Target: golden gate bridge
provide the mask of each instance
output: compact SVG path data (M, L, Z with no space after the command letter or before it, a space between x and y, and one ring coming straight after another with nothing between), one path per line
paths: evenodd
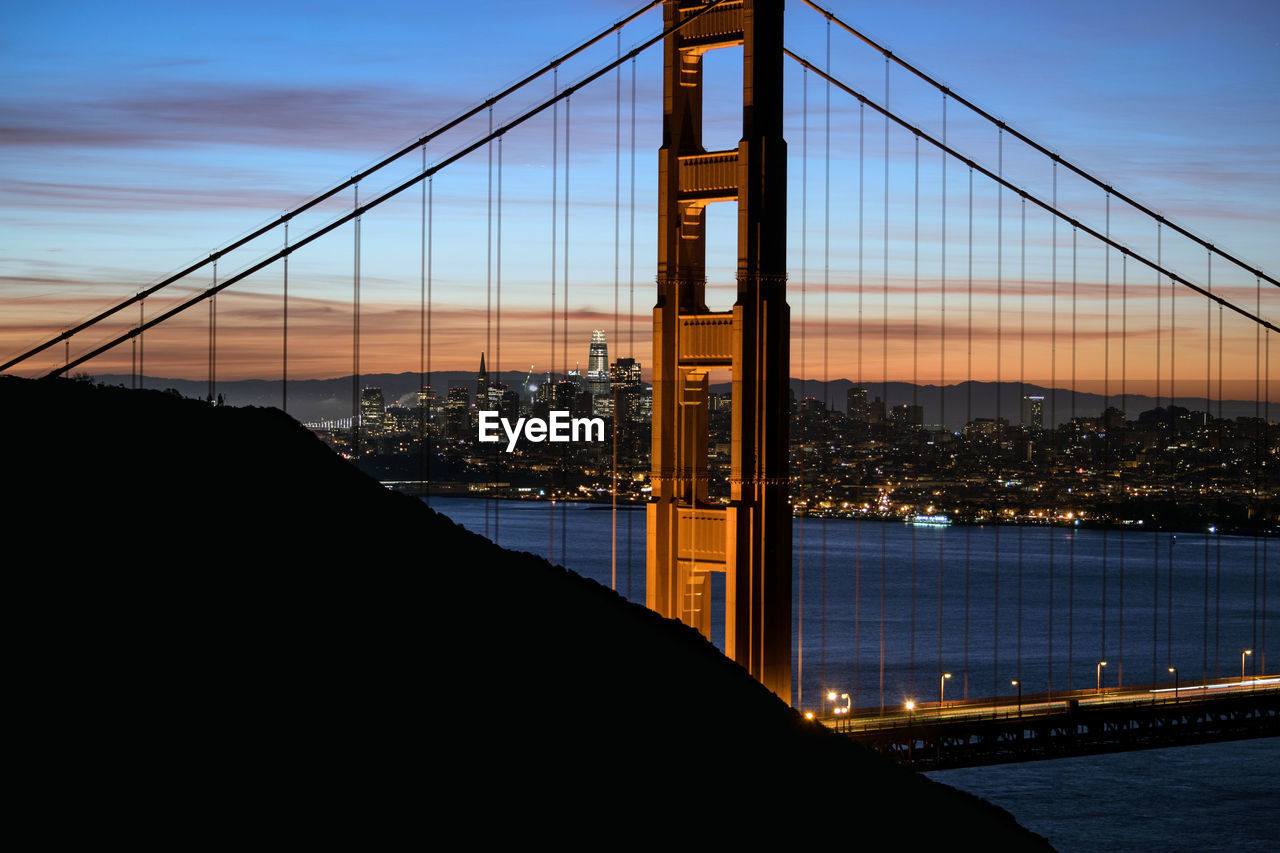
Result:
M283 410L308 326L298 320L308 278L333 275L334 258L348 252L351 449L361 458L362 357L418 366L419 388L430 388L436 360L481 330L493 373L535 348L556 377L569 377L582 322L605 324L627 353L650 366L653 387L652 456L648 478L646 603L710 635L714 574L722 575L723 648L783 699L904 760L937 767L1276 733L1277 681L1267 676L1268 576L1275 562L1277 428L1271 423L1273 334L1280 330L1280 281L967 99L821 5L802 3L822 33L820 56L788 48L781 3L770 0L654 0L492 96L290 210L4 362L0 370L58 376L127 356L137 385L171 346L166 336L207 336L208 398L214 401L235 329L237 292L279 293L278 362ZM1007 416L1035 388L1046 388L1047 445L1070 448L1036 469L1045 479L1078 480L1119 500L1128 488L1105 418L1077 414L1078 394L1097 394L1122 422L1132 400L1152 398L1160 415L1143 434L1152 460L1171 445L1193 446L1200 461L1171 479L1175 501L1220 502L1213 467L1253 477L1254 544L1237 563L1203 532L1203 572L1175 593L1174 531L1143 533L1139 570L1131 530L1103 539L1097 653L1076 658L1076 540L1048 539L1048 670L1033 673L1022 662L1023 604L1026 524L998 532L1019 514L1015 499L996 512L994 558L956 557L910 533L909 703L886 693L888 539L881 528L879 561L858 542L852 636L855 667L872 644L879 689L831 690L842 679L861 686L862 675L828 673L827 578L851 567L828 565L826 543L832 500L798 500L797 482L831 478L831 434L793 436L792 376L819 387L826 413L833 376L848 378L863 395L909 378L906 429L921 456L982 445L990 480L1021 483L1037 448ZM662 53L664 117L656 211L636 211L637 115L637 58ZM451 175L468 170L484 182L484 296L460 293L442 267L461 263L450 241L476 224L440 198ZM380 343L381 313L366 284L379 252L397 256L416 244L415 268L398 278L418 286L409 335ZM724 47L741 57L741 139L721 149L704 145L705 76ZM712 380L732 384L732 449L725 497L708 494L708 408ZM603 130L614 138L613 186L589 186L575 176L584 158L577 136ZM1222 640L1222 572L1251 575L1248 633ZM964 574L963 665L946 701L956 650L943 625L944 573ZM971 614L990 604L990 696L970 688ZM856 519L893 500L864 467L849 490ZM425 495L437 446L425 395L420 395L417 446ZM650 350L636 330L637 279L657 281ZM580 254L613 268L612 311L597 304ZM547 514L550 556L572 566L563 502ZM635 255L637 222L657 212L656 271ZM1016 660L1001 669L1001 629L1000 605L1016 607ZM855 456L871 460L890 429L867 415ZM1194 632L1203 652L1198 667L1174 658L1174 632ZM1052 656L1065 557L1066 664ZM803 606L806 576L822 597L816 643ZM611 472L616 576L619 466L615 452ZM530 335L528 299L540 288L539 333ZM1175 618L1174 596L1200 604L1196 614ZM994 382L995 402L972 399L976 383ZM1103 458L1072 451L1083 430ZM1071 682L1082 668L1098 674L1093 690ZM1253 404L1253 416L1223 417L1241 401ZM661 6L661 28L634 36ZM585 56L599 64L571 76ZM935 641L933 661L915 647ZM1079 525L1070 515L1040 522ZM818 523L793 525L797 511Z

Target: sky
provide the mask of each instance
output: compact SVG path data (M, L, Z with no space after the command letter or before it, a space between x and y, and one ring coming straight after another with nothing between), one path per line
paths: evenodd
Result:
M4 4L0 49L0 356L13 355L207 254L427 132L637 8L640 3L573 0L552 4L502 1L477 4L223 2L214 7L141 2ZM910 132L891 129L886 162L884 122L833 91L828 131L825 85L787 63L789 301L793 317L793 376L930 382L1004 378L1099 390L1124 382L1147 393L1174 380L1180 393L1252 398L1268 345L1250 323L1209 311L1201 298L1166 284L1083 236L1032 208L1023 238L1020 201L978 175L972 193L974 248L970 258L968 172L922 142L918 163ZM831 11L949 87L1129 195L1272 275L1280 274L1280 6L1272 2L943 2L863 3L829 0ZM486 147L435 175L430 186L431 345L421 349L426 200L417 186L361 218L359 368L365 372L473 368L482 349L501 369L561 369L585 360L591 328L607 328L613 356L634 355L647 365L655 254L656 149L660 143L660 58L655 47L635 61L635 180L631 183L631 65L600 80L556 109L554 163L551 114L544 112L504 136L501 149ZM351 373L355 233L349 224L289 259L289 376L314 379ZM220 378L278 377L283 369L283 271L277 263L217 299L217 373ZM1166 232L1112 203L1110 228L1118 240L1280 323L1278 291ZM1036 195L1053 195L1052 167L951 104L946 125L948 143ZM199 379L208 373L208 308L202 305L145 334L147 374ZM707 57L707 147L736 145L737 54L724 50ZM884 59L833 27L830 65L841 80L883 103ZM721 204L709 214L709 305L723 311L732 302L733 210ZM890 108L924 131L942 136L942 97L895 67L889 72ZM794 0L787 10L787 46L825 67L828 31L818 13ZM1057 198L1070 215L1100 231L1107 225L1105 195L1060 171ZM436 163L487 130L485 114L428 146L426 161ZM612 37L558 71L556 85L579 79L618 53ZM207 268L143 306L148 318L213 280ZM550 93L545 78L494 109L498 126ZM349 191L290 226L293 240L351 207ZM219 262L221 279L282 245L275 234ZM365 201L422 165L417 153L359 188ZM134 353L128 344L83 366L90 373L128 372ZM653 11L623 32L623 51L660 30ZM73 357L138 320L129 318L76 339ZM1280 338L1271 335L1271 396L1280 400ZM32 376L59 364L64 352L49 352L18 370ZM567 128L570 205L564 207ZM567 342L562 302L568 280Z

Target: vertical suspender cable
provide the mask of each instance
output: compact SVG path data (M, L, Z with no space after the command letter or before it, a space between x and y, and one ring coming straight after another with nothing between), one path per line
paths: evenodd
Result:
M1025 372L1026 338L1026 198L1022 197L1020 208L1020 285L1019 404L1020 409L1025 404L1026 378ZM1025 522L1017 525L1018 535L1016 645L1016 661L1015 672L1016 678L1020 684L1022 679L1023 587L1024 536ZM1026 516L1024 501L1020 499L1019 504ZM1025 426L1022 434L1026 441Z
M501 378L502 374L501 342L502 338L502 305L501 296L502 274L502 210L503 188L503 151L504 135L497 138L497 190L496 213L495 290L495 304L496 320L493 350L494 354L492 372L497 382L499 407L501 408L506 387ZM500 517L501 501L494 498L494 530L493 541L500 544ZM494 447L493 454L498 470L498 481L502 479L503 458Z
M1209 582L1210 548L1209 532L1206 528L1203 534L1204 545L1202 635L1202 679L1207 680L1209 676L1208 655L1209 623ZM1212 427L1216 434L1217 425L1212 425L1212 409L1211 405L1212 385L1212 332L1213 302L1206 300L1206 333L1205 414L1204 423L1207 428ZM1207 289L1212 295L1212 251L1207 253ZM1212 488L1211 479L1207 477L1202 489ZM1218 455L1215 451L1214 462L1218 463ZM1219 505L1215 500L1215 508Z
M941 185L940 286L939 325L940 342L939 357L939 430L937 434L940 444L947 432L945 399L946 329L946 264L947 242L946 234L947 216L947 153L941 155L942 179ZM937 654L940 685L941 679L943 651L942 647L943 617L943 577L945 536L939 534L936 589L937 601ZM947 145L947 96L944 92L942 99L942 134L943 146ZM946 448L938 447L939 459L946 459Z
M1218 312L1218 420L1215 443L1219 464L1221 464L1222 452L1221 440L1224 427L1223 412L1223 306L1219 303ZM1215 629L1214 676L1218 678L1220 663L1219 650L1220 626L1221 565L1221 534L1215 538L1215 616L1214 621ZM1220 521L1223 517L1221 491L1219 492L1218 505L1218 514Z
M1169 412L1172 443L1176 445L1178 428L1175 416L1176 388L1176 297L1178 289L1177 281L1170 279L1170 309L1171 315L1170 338L1170 405ZM1166 591L1166 637L1167 667L1173 667L1172 658L1172 601L1173 597L1174 547L1176 543L1176 533L1171 532L1169 539L1169 550L1166 570L1167 574ZM1177 493L1176 475L1178 466L1177 451L1172 462L1171 487L1176 507Z
M631 112L630 137L630 173L629 184L630 202L629 225L630 230L629 245L629 298L628 321L628 353L631 358L635 358L635 182L636 156L636 61L634 56L631 61L631 96L630 100ZM627 512L627 599L631 600L632 542L632 528L634 512Z
M1261 644L1259 638L1258 602L1259 598L1259 568L1256 556L1256 545L1253 577L1251 629L1251 648L1255 649L1253 669L1255 675L1267 673L1266 660L1266 584L1268 561L1268 539L1265 525L1271 520L1267 517L1263 520L1262 541L1262 591L1263 613ZM1261 464L1261 477L1264 496L1269 494L1270 472L1274 464L1270 460L1271 453L1270 400L1270 329L1265 332L1264 388L1265 398L1263 414L1263 449L1265 454ZM1255 279L1256 314L1261 317L1260 278Z
M558 111L559 101L555 100L552 109L552 134L553 164L551 218L551 292L550 315L550 362L547 373L547 383L552 385L547 397L556 390L553 379L556 353L556 319L557 295L556 282L558 242L557 238L558 168ZM555 562L555 471L549 471L549 546L548 559L554 566ZM553 97L558 91L558 67L553 72Z
M1254 649L1261 648L1261 654L1255 654L1255 673L1259 671L1264 674L1268 672L1266 659L1267 643L1267 573L1269 564L1268 559L1268 538L1263 538L1262 579L1262 603L1261 644L1255 639ZM1266 351L1265 382L1266 394L1264 412L1264 417L1269 425L1270 421L1269 411L1271 390L1270 381L1270 330L1266 330ZM1268 488L1273 478L1271 472L1274 468L1274 463L1269 463L1264 471L1263 482L1264 490ZM1260 291L1260 277L1257 285ZM1256 589L1256 568L1255 570L1255 591ZM1255 615L1258 610L1255 603ZM1268 436L1268 447L1271 440Z
M145 388L145 361L144 356L145 352L145 344L143 327L145 324L144 300L139 300L139 332L136 337L138 344L138 373L139 377L138 388Z
M1068 434L1073 449L1077 446L1080 438L1076 421L1077 387L1077 366L1078 344L1077 328L1078 312L1078 268L1077 264L1078 230L1073 224L1072 233L1072 335L1071 378L1071 427ZM1067 667L1067 689L1071 690L1073 686L1074 622L1074 582L1075 568L1076 530L1074 524L1069 530L1068 630ZM1078 525L1078 516L1074 523Z
M884 177L883 264L882 273L883 295L882 370L882 388L884 395L884 410L886 416L888 411L888 383L889 287L888 273L889 231L889 119L886 111L884 126ZM881 529L880 633L879 642L880 657L879 670L880 714L884 714L885 607L886 599L887 565L887 515L882 518ZM890 63L886 57L885 66L885 106L887 112L890 102ZM882 429L887 437L888 428L887 417L882 417ZM886 486L885 505L890 506L889 493Z
M361 244L361 216L356 216L353 221L353 367L352 383L353 403L352 434L353 452L358 464L360 457L360 425L359 391L360 371L359 364L360 342L360 300ZM359 210L358 193L358 183L353 188L354 192L353 203L355 208Z
M907 422L907 428L912 430L912 441L918 445L918 437L914 431L914 421L918 397L919 285L919 137L917 133L914 138L913 219L913 314L912 393L912 405ZM916 525L910 525L911 556L910 627L909 655L910 665L910 694L915 697L915 669L917 561ZM913 491L919 487L913 484Z
M1157 526L1153 539L1152 608L1152 683L1158 683L1158 630L1159 598L1159 531ZM1161 275L1157 270L1156 279L1156 406L1158 411L1160 404L1161 358L1161 333L1162 313L1161 309L1162 291ZM1162 230L1161 223L1157 221L1157 267L1162 267ZM1157 421L1157 431L1164 427ZM1172 388L1170 405L1172 406Z
M824 193L824 250L823 295L823 430L824 447L820 458L825 469L829 470L830 449L829 430L829 298L830 236L831 84L829 79L826 84L824 163L825 188ZM825 673L825 657L827 625L826 614L827 538L827 518L825 513L821 520L821 546L822 604L823 684L827 684ZM828 19L826 29L826 66L831 70L831 27ZM831 496L827 486L827 497Z
M1125 617L1124 598L1126 559L1125 551L1126 541L1126 533L1122 530L1120 535L1118 593L1118 603L1119 615L1117 645L1117 687L1123 686L1124 646L1124 637ZM1121 330L1121 409L1128 413L1127 388L1127 315L1128 311L1127 288L1127 254L1122 254L1122 282L1121 299L1122 307Z
M563 373L567 381L569 280L569 244L570 156L571 98L567 97L565 101L565 132L564 191L563 251L562 270L563 274L561 331L562 335L562 361ZM561 564L568 568L567 551L567 501L561 501ZM561 475L562 483L567 487L567 466L562 465ZM567 455L568 445L562 445L562 458Z
M800 344L801 414L800 427L803 432L806 417L805 402L807 395L806 353L807 333L807 259L808 119L808 69L804 68L802 75L801 191L800 316ZM804 533L807 511L806 516L801 518L796 539L798 588L797 614L797 704L803 708L804 566ZM825 703L825 684L820 684L820 701Z
M973 364L973 167L968 170L967 322L966 409L966 425L972 422ZM974 514L972 500L970 478L965 478L966 511L970 518L965 530L964 611L964 678L963 693L966 700L969 696L969 656L972 522ZM965 436L964 446L967 453L971 453L972 432Z
M1002 449L1003 429L1001 425L1003 330L1003 184L997 184L997 252L996 287L997 306L996 315L996 407L995 411L996 443L995 449L997 480L1002 480ZM993 686L991 695L994 699L999 693L999 592L1000 570L1000 534L1003 521L1000 502L995 507L993 578ZM1003 177L1003 128L998 133L998 175Z
M431 346L433 326L433 256L434 236L433 231L434 185L434 175L427 180L425 254L426 272L426 337L427 341L425 385L432 388L432 351ZM426 479L430 480L430 463L436 444L437 434L433 435L431 430L428 434L432 443L426 453L427 464ZM429 422L432 416L430 408L434 401L428 398L426 416ZM430 500L429 485L425 494L429 506Z
M1057 400L1058 396L1056 367L1057 361L1058 232L1058 218L1054 215L1051 219L1051 331L1049 401L1050 405L1049 444L1049 457L1051 461L1057 454ZM1050 462L1049 470L1051 503L1048 509L1048 533L1049 537L1048 558L1047 677L1047 693L1051 696L1053 688L1054 650L1054 634L1056 518L1059 510L1055 485L1052 481L1055 466ZM1052 165L1052 208L1057 211L1058 181L1056 159Z
M427 460L426 437L427 403L425 390L427 385L426 376L426 249L427 227L427 190L429 181L422 181L421 186L420 217L420 306L419 310L420 328L420 348L418 393L419 449L419 499L425 499L427 492ZM424 144L421 149L422 171L426 172L426 149Z
M493 275L494 199L494 143L491 139L486 146L487 160L486 243L486 333L482 361L486 352L492 358ZM492 485L495 480L494 463L496 456L496 447L486 449L484 465L487 479L484 495L484 536L491 539L490 526L491 506L493 502ZM488 110L488 133L492 135L494 122L492 105ZM478 387L476 405L478 410L488 407L488 399L480 400ZM488 394L487 379L485 393Z
M1110 323L1110 246L1104 242L1104 287L1103 296L1104 318L1104 401L1103 406L1104 418L1102 423L1104 463L1103 468L1109 484L1111 471L1111 433L1107 412L1111 406L1110 393L1110 350L1111 346ZM1108 535L1110 519L1102 519L1101 609L1099 651L1098 661L1106 660L1108 557ZM1110 192L1105 195L1105 236L1110 239Z
M286 254L282 260L283 291L282 296L282 409L287 415L288 351L288 306L289 302L288 287L289 254ZM289 224L287 220L284 224L284 247L287 251L289 244Z
M615 190L614 211L615 215L614 244L614 312L612 332L616 346L619 339L620 285L621 151L621 65L616 69L615 80ZM618 460L618 412L616 383L611 382L610 386L613 399L611 423L612 423L610 496L611 502L611 590L617 591L618 545L617 512ZM617 34L617 57L621 58L621 30ZM607 362L604 369L609 370Z
M858 429L865 429L868 422L863 360L864 326L863 320L864 296L863 292L864 270L865 127L865 104L859 102L858 209L858 233L857 256L858 271L857 358L857 383L860 390L861 409L856 415L864 424ZM860 598L862 527L861 512L855 528L855 586L854 621L854 706L859 708L860 673ZM865 467L865 463L858 465L859 500L864 499ZM858 432L860 442L863 433ZM855 413L847 412L851 418Z
M208 402L215 403L216 401L216 293L209 299L209 348L208 359L209 363L208 370ZM215 261L212 266L213 287L217 287L217 262Z

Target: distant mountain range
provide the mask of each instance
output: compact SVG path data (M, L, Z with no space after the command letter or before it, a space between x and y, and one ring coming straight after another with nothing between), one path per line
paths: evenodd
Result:
M1045 426L1067 422L1073 416L1098 417L1108 405L1122 409L1130 420L1158 405L1155 398L1130 393L1122 400L1118 394L1105 399L1102 395L1014 382L974 382L946 385L940 399L939 386L900 382L865 383L869 401L879 397L890 407L913 403L922 407L925 425L935 426L944 422L949 429L958 429L974 417L994 417L999 403L999 415L1014 425L1022 419L1021 395L1044 397L1043 412ZM351 375L329 379L288 381L288 412L302 422L344 419L351 416L353 389ZM281 407L281 380L252 380L219 382L217 389L228 405ZM416 372L361 375L360 386L381 386L387 404L413 405L420 375ZM830 409L845 412L848 390L856 384L847 378L826 382L791 378L790 386L797 399L807 397L827 401ZM144 387L158 389L173 388L184 396L202 398L208 394L207 381L146 376ZM474 393L476 377L475 371L440 371L431 373L431 383L441 397L450 386L466 385ZM1260 405L1251 400L1227 400L1220 403L1224 418L1251 417L1261 413ZM1177 397L1175 404L1186 409L1217 412L1220 402L1199 397ZM131 385L130 375L95 375L95 381L110 385ZM524 383L524 371L504 371L499 378L512 387ZM713 393L728 393L729 382L710 386ZM533 374L530 384L542 384L547 374ZM1158 404L1167 406L1170 402L1163 398ZM500 376L491 373L491 382Z

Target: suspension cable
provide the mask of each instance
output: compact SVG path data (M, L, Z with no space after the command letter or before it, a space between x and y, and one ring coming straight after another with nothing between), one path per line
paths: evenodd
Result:
M427 498L427 473L428 457L426 445L426 427L428 402L426 398L427 348L427 204L428 182L422 182L421 187L420 218L420 305L419 309L420 331L420 340L419 381L417 390L419 437L418 447L419 453L419 486L418 491L420 500ZM422 169L426 167L426 145L421 149Z
M912 377L912 406L906 419L908 429L912 430L914 443L918 444L918 436L914 431L914 420L918 405L919 305L919 137L914 137L913 216L914 220L913 243L913 294ZM910 530L911 572L910 599L910 631L909 650L910 672L910 695L916 696L915 673L917 567L917 545L916 524L911 524Z
M185 277L351 187L496 104L522 88L630 23L660 4L663 0L651 0L645 6L617 21L595 36L556 58L510 86L365 169L353 174L351 178L323 192L273 220L155 284L14 358L0 366L2 372L48 348L61 340L65 340ZM683 27L696 18L727 0L710 0L709 5L697 11L633 53L637 53Z
M1057 386L1057 362L1058 328L1057 310L1058 294L1058 220L1055 216L1051 220L1051 332L1049 397L1050 411L1049 441L1050 459L1056 455L1058 431L1057 402L1059 396ZM1051 697L1053 688L1054 640L1056 545L1057 536L1054 528L1058 512L1056 502L1049 507L1049 549L1048 591L1049 599L1047 626L1048 633L1047 648L1047 692ZM1052 205L1057 208L1058 186L1058 165L1056 161L1051 164L1052 182ZM1057 466L1050 464L1050 479L1053 480ZM1050 494L1056 499L1056 483L1051 483Z
M516 117L494 131L495 135L508 132L590 84L622 63L630 60L727 0L712 0L709 4L695 11L681 21L633 48L619 60L611 62ZM152 327L211 297L217 292L244 279L283 257L285 252L280 250L262 259L222 282L216 290L210 288L192 297L153 319L140 329L130 330L59 368L48 372L48 376L60 375ZM486 135L455 152L433 166L393 187L374 199L317 229L293 245L291 252L310 244L370 209L380 205L487 144L493 135ZM135 296L93 319L0 366L3 370L137 301L140 296ZM171 283L210 262L215 254L220 257L243 243L238 243L217 252L167 281ZM413 149L429 139L425 138L414 144ZM159 286L140 294L148 295ZM353 185L349 180L340 189ZM261 236L262 231L250 236Z
M427 179L425 255L426 273L426 334L427 338L426 361L426 387L432 387L432 350L431 346L433 326L433 263L434 235L433 231L434 195L434 177ZM436 445L438 434L431 437L431 446L426 452L427 466L426 474L429 482L430 476L430 464ZM426 415L429 420L432 416L430 409L434 399L426 399L427 410ZM428 486L426 493L428 507L430 504L430 490ZM435 396L433 389L431 396Z
M821 457L824 468L829 469L830 436L829 401L829 313L830 291L830 264L831 104L831 87L829 81L825 89L824 152L824 245L823 276L823 413L822 434L824 445ZM828 683L825 672L827 623L826 608L827 564L827 535L828 519L825 512L820 520L821 542L822 611L822 679L824 686ZM831 34L828 21L826 39L828 67L830 64Z
M564 379L568 382L568 369L567 365L568 351L569 259L570 237L569 231L571 98L565 98L564 170L564 202L562 274L563 283L562 292L562 362ZM567 552L567 499L561 502L561 565L568 567ZM561 485L567 487L568 465L561 465ZM566 442L561 448L562 461L569 450Z
M883 282L882 387L884 398L884 415L882 419L882 428L887 438L888 430L888 348L889 326L889 214L889 120L886 114L884 126L884 184L883 263L882 272ZM887 576L887 517L882 519L881 530L880 634L880 714L884 714L885 595ZM890 65L887 59L885 65L885 104L890 103ZM891 509L890 492L886 490L885 503Z
M973 170L971 166L968 171L968 192L967 196L968 210L967 231L968 235L967 258L967 308L966 313L967 333L966 356L966 427L973 422L972 403L973 383ZM971 592L971 572L973 512L972 487L970 478L965 478L965 503L969 522L965 528L964 610L964 674L963 695L966 701L969 697L969 671ZM963 440L967 451L971 451L973 433L967 430Z
M1071 360L1071 389L1070 393L1071 427L1068 434L1072 447L1078 446L1079 434L1079 425L1076 420L1077 393L1078 315L1078 228L1072 227L1072 331ZM1074 525L1069 529L1068 604L1067 685L1068 692L1073 688L1074 626L1074 585L1076 562L1075 558L1077 529ZM1074 521L1078 525L1078 515Z
M996 443L995 452L997 480L1002 480L1003 458L1002 450L1003 430L1001 424L1003 332L1003 188L1001 185L997 193L996 335L996 394L995 425ZM993 595L993 677L992 697L999 696L999 621L1000 535L1003 524L1000 503L996 501L996 522L994 526ZM998 174L1003 175L1003 130L998 132Z
M621 201L621 120L622 98L622 74L620 66L615 73L615 133L614 266L614 307L612 332L616 347L619 340L620 298ZM613 402L612 406L611 473L610 481L611 523L611 590L617 591L618 547L617 513L618 459L618 412L616 384L610 381L610 389ZM617 54L621 56L621 32L617 36ZM604 368L607 374L611 371L607 359Z
M288 308L289 300L288 281L289 257L287 251L289 247L289 223L285 222L283 231L284 235L283 242L286 253L282 259L282 385L282 409L287 415L288 351Z
M1111 315L1110 264L1110 247L1104 244L1104 291L1103 295L1104 315L1104 394L1102 431L1104 460L1103 469L1110 479L1111 469L1111 432L1108 413L1111 407L1110 388ZM1102 551L1099 655L1098 661L1106 661L1108 560L1108 535L1111 519L1102 518ZM1108 193L1105 197L1105 235L1110 237L1111 207L1111 197Z
M360 311L361 233L361 216L355 215L353 222L353 282L352 357L353 361L352 380L353 407L352 434L353 453L358 466L361 452L360 445L360 368L359 364L360 346ZM355 210L359 211L359 189L358 184L353 187L353 201Z
M1142 254L1107 237L1103 234L1058 210L1056 206L1017 186L936 139L860 93L791 51L784 48L784 54L830 82L835 86L883 115L887 122L891 120L904 128L997 183L1027 199L1050 214L1086 234L1137 260L1160 275L1221 305L1272 331L1280 332L1280 326L1264 319L1218 295L1208 293L1204 288L1164 267L1159 259L1153 262ZM1157 224L1167 224L1162 218ZM1054 159L1054 167L1060 161Z
M502 408L507 389L502 380L501 342L502 338L502 251L503 185L503 146L504 138L501 134L498 138L497 159L496 244L495 263L495 299L496 317L493 366L491 371L497 380L497 397L499 410ZM495 497L494 502L494 544L500 544L500 519L501 501ZM497 481L501 482L503 470L503 457L494 447L493 455L497 468ZM490 390L491 398L495 395Z
M807 397L806 351L807 333L807 247L808 229L807 225L808 207L808 70L802 72L801 190L800 315L800 358L801 406L802 418ZM802 517L796 541L798 587L797 628L797 706L803 707L804 588L804 533L807 510L806 517ZM821 683L820 699L825 711L825 683ZM805 425L802 419L801 428Z
M858 353L856 372L859 391L855 398L861 401L858 416L863 425L862 429L869 429L869 411L864 380L864 297L865 167L865 107L859 104L858 191L858 241L857 245L858 285L857 341ZM859 693L861 681L860 634L860 597L862 534L862 518L855 527L855 586L854 621L854 706L859 708ZM865 463L858 466L858 494L860 499L865 499ZM854 416L847 408L847 415Z
M208 332L209 342L208 347L209 351L208 356L209 363L208 368L208 402L213 403L216 399L216 297L209 299L209 309ZM217 287L217 266L216 261L212 267L212 286Z
M1167 225L1178 233L1245 270L1280 288L1280 281L1249 265L1174 223L1102 181L1033 140L961 96L863 34L810 0L802 0L809 6L872 48L943 93L950 96L973 112L1011 134L1020 141L1024 143L1141 212Z
M939 427L938 438L940 444L945 434L948 444L950 437L946 422L946 287L947 271L946 267L947 247L947 158L945 154L941 159L942 174L941 191L941 209L939 329L940 340L939 355ZM936 585L937 605L937 646L938 674L940 686L943 676L943 585L945 537L940 535L938 539L938 556ZM947 136L947 95L942 96L942 137L945 143ZM946 458L944 448L939 448L942 452L940 459ZM864 105L859 104L860 110L865 109Z
M1118 598L1119 619L1117 643L1117 687L1123 687L1125 606L1124 608L1126 533L1122 529L1120 539L1119 559ZM1127 393L1127 346L1128 342L1127 329L1128 302L1127 295L1128 282L1127 271L1127 256L1122 256L1122 276L1121 299L1122 310L1121 327L1121 409L1127 413L1128 408Z
M555 393L554 375L556 356L556 321L557 291L556 284L558 249L558 203L559 181L558 175L559 163L559 148L558 135L559 131L558 108L558 69L553 72L552 145L553 162L552 179L552 194L550 214L551 226L550 243L551 247L550 302L550 361L547 373L547 384L552 384L549 393ZM548 561L555 565L555 470L548 470L549 512L549 544Z

